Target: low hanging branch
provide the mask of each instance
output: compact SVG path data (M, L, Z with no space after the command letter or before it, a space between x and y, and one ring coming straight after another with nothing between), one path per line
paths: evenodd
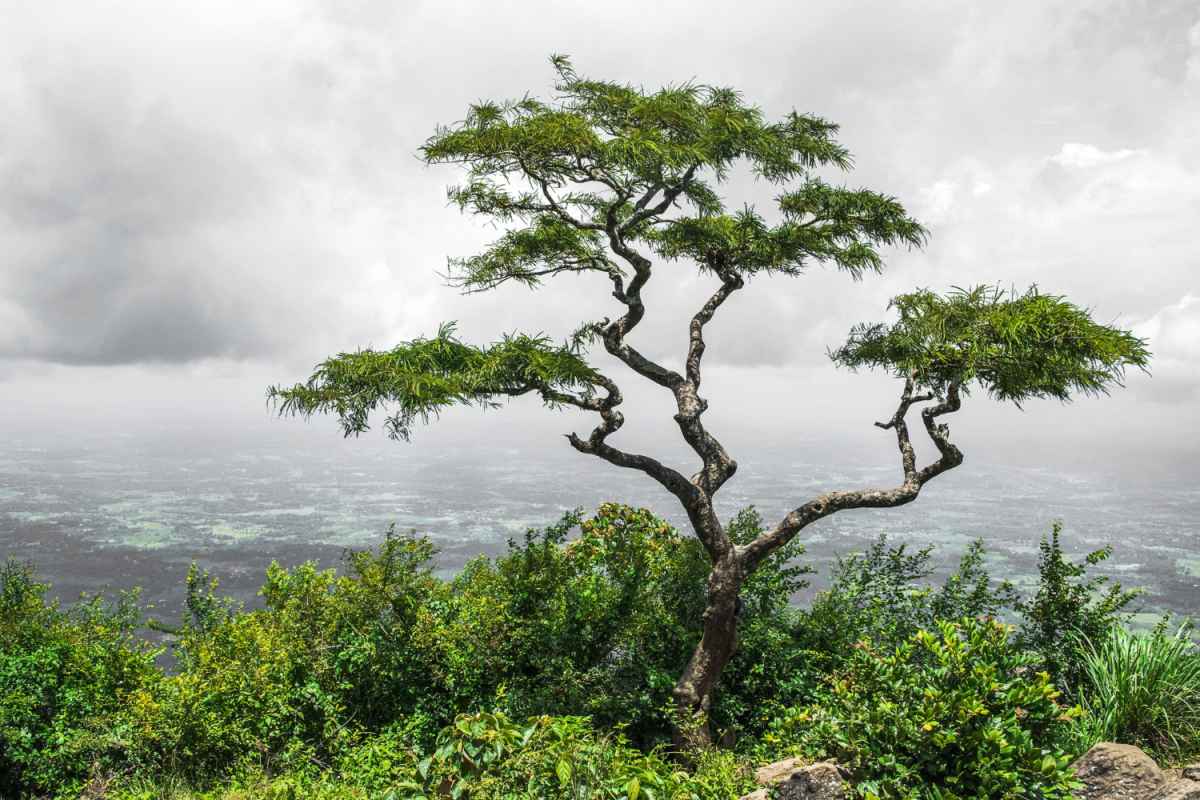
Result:
M1103 393L1122 382L1127 367L1145 368L1149 357L1144 341L1124 330L1095 323L1084 309L1035 289L1020 295L985 286L940 295L923 289L893 299L896 322L858 325L831 358L843 367L884 369L904 383L893 417L876 425L896 435L902 478L893 488L835 490L807 500L752 542L735 547L714 509L714 497L736 473L737 463L702 421L709 404L700 394L707 324L754 276L800 276L815 263L830 266L857 280L883 269L882 247L921 247L927 234L894 197L829 184L816 171L849 169L850 155L835 139L837 126L816 116L794 113L772 122L734 90L691 83L651 92L623 84L580 78L564 57L554 57L556 99L476 104L461 123L438 129L421 150L427 163L460 165L466 177L448 196L461 210L511 226L482 254L449 260L448 280L466 292L487 291L512 281L537 289L545 279L594 271L606 276L621 313L613 319L584 325L572 340L558 346L543 336L511 335L486 348L464 344L444 325L432 339L416 339L384 352L362 351L329 358L303 383L268 390L282 414L335 414L347 436L364 432L374 411L388 410L384 425L391 437L408 440L415 422L427 422L449 405L494 406L511 397L535 393L551 408L570 406L599 415L589 435L567 435L575 450L650 476L677 498L712 562L702 637L674 689L681 720L700 718L681 745L707 742L706 715L721 672L736 649L738 594L747 576L809 525L840 510L895 507L914 501L926 483L964 461L944 421L973 389L1009 402ZM611 444L624 422L618 383L588 364L586 346L597 341L635 375L672 393L680 434L700 463L690 477L653 457ZM688 324L682 374L655 361L627 341L647 313L643 291L661 262L685 262L719 283ZM736 163L748 165L758 178L780 187L775 223L748 207L731 212L717 190ZM914 406L939 456L920 467L907 423Z

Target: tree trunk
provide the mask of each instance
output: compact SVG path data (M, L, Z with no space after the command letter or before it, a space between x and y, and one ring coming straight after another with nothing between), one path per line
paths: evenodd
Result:
M735 553L731 550L714 564L709 576L707 605L703 619L703 635L674 689L678 719L676 723L676 746L687 750L712 744L712 734L708 718L714 689L723 670L735 652L739 605L739 592L744 579L744 571Z

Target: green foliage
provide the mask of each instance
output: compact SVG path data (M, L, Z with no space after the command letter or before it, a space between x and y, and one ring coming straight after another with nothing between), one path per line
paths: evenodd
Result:
M340 354L321 363L307 382L287 388L271 386L267 396L285 414L308 416L318 413L336 413L346 437L367 431L371 412L388 404L396 407L384 424L390 438L408 440L415 421L427 422L443 408L457 404L492 407L496 396L512 396L538 390L551 405L560 391L592 388L596 372L582 361L577 347L552 345L545 336L510 335L492 346L481 348L462 343L454 334L454 326L446 323L431 340L421 338L401 344L386 352L368 350Z
M428 162L464 164L468 169L467 182L450 190L450 197L465 211L527 226L511 231L481 255L449 262L459 282L470 289L489 288L510 279L533 285L543 276L569 272L619 270L606 248L615 233L624 244L645 242L666 259L688 258L709 270L797 273L809 262L831 262L855 275L881 268L877 245L922 243L925 232L894 199L874 192L829 186L810 173L820 167L850 168L850 154L833 138L838 126L817 117L793 112L772 123L732 89L690 83L649 92L628 85L579 77L565 58L557 57L556 99L546 102L527 97L515 102L474 104L462 122L438 130L421 151ZM751 208L729 213L716 188L741 161L760 178L779 185L801 182L777 199L782 221L773 226ZM662 226L667 209L680 210Z
M188 572L185 618L174 630L173 672L155 666L156 651L135 638L140 616L132 596L107 604L95 599L60 611L26 569L9 563L0 580L0 795L77 797L85 785L117 798L399 798L430 792L452 777L470 797L627 796L636 777L639 797L735 797L747 787L735 752L773 758L785 749L845 753L885 769L861 774L881 797L921 775L960 775L959 781L1000 781L997 771L1033 786L1024 734L1059 760L1054 741L1080 747L1099 734L1137 741L1175 759L1195 748L1194 650L1168 636L1109 643L1128 593L1086 576L1100 556L1074 564L1063 557L1056 530L1044 546L1041 583L1033 597L1017 601L1011 586L990 580L977 542L944 581L931 580L931 553L880 542L839 562L829 587L805 610L789 604L808 576L796 542L766 560L743 587L737 650L710 714L727 750L704 752L689 771L665 761L674 677L699 638L709 562L700 544L646 511L607 503L589 518L575 511L545 530L531 531L497 559L478 558L450 581L433 576L430 541L390 531L377 549L348 553L339 573L309 564L268 569L259 610L246 611L218 595L215 579L196 567ZM1047 683L1027 662L1069 652L1080 671L1071 696L1092 711L1083 723L1040 724L1041 707L1017 690ZM1009 638L989 621L939 629L942 620L1007 615L1017 607L1025 616L1020 636ZM760 516L748 508L726 525L732 539L742 545L761 533ZM939 749L919 750L930 718L958 737ZM869 713L876 699L906 708L882 734L885 715ZM1016 749L997 756L987 749L993 727ZM1006 717L1016 702L1033 716ZM1075 646L1084 631L1098 644Z
M829 589L817 596L798 622L799 647L805 654L810 672L821 675L837 670L854 651L857 642L868 641L878 648L889 649L899 646L921 629L933 630L939 620L1001 616L1017 604L1016 590L1007 582L994 583L983 565L984 551L982 540L971 543L958 566L937 588L927 580L932 573L931 546L912 553L905 544L890 546L882 535L864 551L838 559Z
M1112 629L1119 626L1127 616L1125 609L1141 592L1123 589L1119 583L1110 585L1104 576L1088 577L1086 571L1111 557L1110 546L1091 552L1079 563L1071 562L1064 554L1060 541L1061 523L1055 521L1049 538L1043 537L1039 549L1039 584L1034 596L1016 604L1022 618L1019 636L1022 645L1036 653L1043 668L1049 671L1059 685L1070 688L1078 684L1084 661L1082 642L1105 640Z
M0 796L10 797L22 791L71 796L93 775L117 766L139 763L141 731L129 711L139 709L162 682L154 661L157 652L134 635L140 620L135 594L123 596L109 604L98 598L84 598L67 612L45 601L46 586L35 581L30 569L9 560L0 569Z
M694 773L671 764L656 752L645 753L630 747L621 735L599 734L585 718L540 716L519 724L501 712L463 715L439 735L438 748L430 758L417 767L424 780L424 793L414 797L435 797L440 789L456 800L508 800L513 797L534 800L686 800L706 798L733 798L749 786L732 758L707 753Z
M442 681L463 691L453 706L468 709L466 698L493 697L503 688L505 708L518 715L588 715L602 726L623 725L632 741L647 746L670 736L669 704L676 676L700 637L709 561L698 540L683 536L650 512L605 503L591 520L574 514L544 531L531 532L500 559L473 561L456 579L439 637L440 654L428 660ZM787 563L803 551L797 543L763 565L743 591L741 662L760 671L726 687L717 698L713 716L725 728L741 730L749 726L774 688L753 676L780 662L773 645L788 625L787 598L802 587L805 569ZM733 538L747 541L762 525L754 511L745 511L729 525ZM566 538L577 524L579 537Z
M1080 740L1076 748L1082 750L1098 741L1114 741L1139 745L1167 763L1183 763L1200 754L1200 651L1190 637L1190 628L1184 625L1171 635L1161 626L1150 633L1135 633L1113 625L1101 637L1085 645L1079 694L1087 714L1079 730Z
M699 637L698 623L708 562L697 540L681 538L674 529L648 512L607 503L588 521L575 514L542 532L529 532L522 544L510 543L510 553L494 562L478 559L455 578L453 606L447 618L445 663L472 670L463 677L476 697L494 695L503 685L507 707L517 714L587 714L607 724L625 720L641 741L661 736L668 724L662 710L669 699L675 670ZM578 524L580 537L567 542L568 533Z
M831 757L850 769L858 795L870 798L1069 798L1074 785L1069 756L1056 743L1080 709L1063 707L1047 673L1033 673L1002 622L965 619L959 624L941 622L933 632L923 630L895 649L881 649L862 641L845 667L830 679L828 687L814 704L780 718L766 741L776 747L792 747L812 757Z
M832 359L842 366L883 368L902 378L913 377L916 384L943 396L950 386L960 386L964 392L976 383L998 400L1019 403L1031 398L1055 398L1066 402L1074 393L1099 394L1122 382L1126 367L1146 368L1150 356L1143 340L1126 331L1094 322L1086 311L1058 296L1042 294L1034 287L1019 296L987 285L940 295L925 289L895 297L890 304L900 313L896 324L859 324L852 329L846 344L831 353Z

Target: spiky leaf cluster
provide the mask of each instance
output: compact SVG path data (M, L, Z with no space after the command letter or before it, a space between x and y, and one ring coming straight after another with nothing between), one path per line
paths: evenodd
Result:
M999 400L1019 403L1030 398L1055 398L1066 402L1075 392L1089 395L1106 393L1111 386L1121 384L1127 367L1146 368L1150 356L1145 342L1130 332L1093 321L1088 312L1058 296L1040 293L1035 287L1020 295L987 285L968 289L956 289L943 296L925 289L897 296L890 303L900 314L896 324L859 324L852 329L846 344L830 354L834 361L842 366L883 368L900 377L915 376L916 383L941 395L953 383L965 391L974 383Z
M557 97L548 102L529 97L506 103L479 102L457 125L440 128L421 150L428 163L459 163L467 168L466 182L450 190L450 199L465 211L518 225L480 255L450 261L451 278L469 290L489 289L509 279L532 285L548 275L587 270L615 273L621 269L607 245L643 243L665 259L688 259L707 269L795 274L811 262L829 262L856 275L880 268L879 245L921 244L925 232L893 198L878 193L830 186L813 173L822 168L849 169L851 156L835 139L837 126L816 116L793 112L774 122L731 89L688 83L651 92L625 84L581 78L565 58L555 57ZM775 225L751 208L729 212L717 189L739 162L748 166L756 176L781 187Z
M418 338L385 351L364 350L340 354L319 364L306 382L289 387L270 387L268 396L282 414L309 416L318 413L336 414L346 437L367 431L370 413L383 406L393 409L384 424L390 437L407 440L414 421L427 422L445 408L455 405L493 406L497 399L537 392L553 406L565 392L590 393L597 375L572 346L556 346L543 336L511 335L488 347L474 347L458 340L450 323L442 326L434 338Z

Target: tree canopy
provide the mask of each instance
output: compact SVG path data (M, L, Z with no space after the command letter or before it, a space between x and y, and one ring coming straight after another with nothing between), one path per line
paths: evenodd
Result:
M876 323L855 325L846 343L830 354L836 363L853 368L863 366L885 369L902 378L912 376L917 387L944 394L950 386L960 387L965 394L974 383L998 400L1019 403L1032 398L1052 398L1065 401L1075 394L1101 394L1122 383L1127 367L1146 369L1150 357L1145 341L1124 330L1094 322L1087 311L1059 296L1042 293L1035 287L1022 294L987 285L954 290L943 296L926 289L900 295L891 301L900 318L893 324Z

